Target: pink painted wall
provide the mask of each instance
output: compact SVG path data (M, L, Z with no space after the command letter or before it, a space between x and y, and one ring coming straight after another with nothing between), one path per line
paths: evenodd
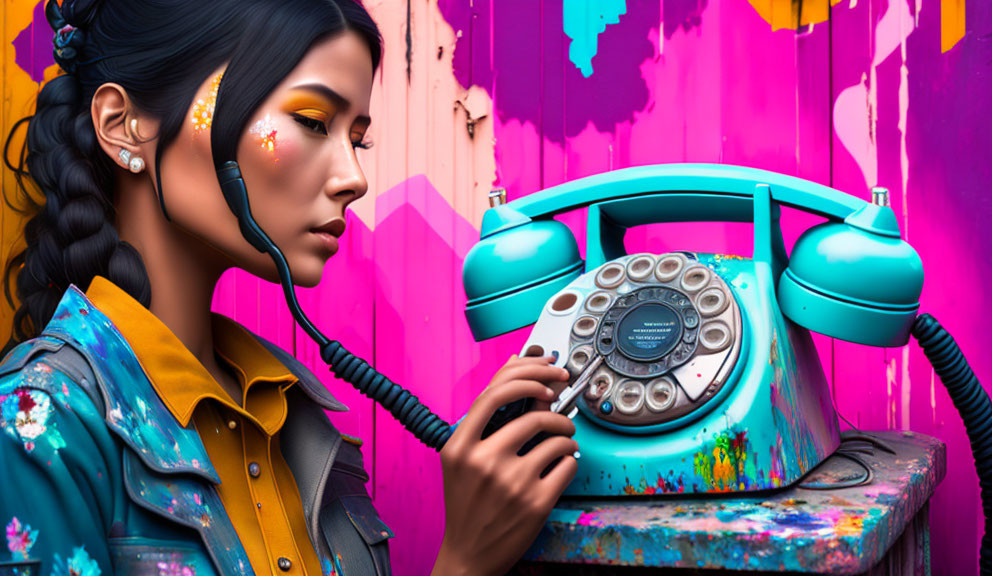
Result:
M992 179L990 116L992 7L985 2L968 2L965 35L950 51L941 52L940 3L936 0L842 0L831 8L831 20L800 30L774 30L746 0L637 0L597 37L598 50L587 78L570 59L561 0L365 0L385 35L385 56L373 97L372 150L360 153L372 190L355 205L340 252L329 262L320 287L300 291L304 308L322 329L411 389L443 417L453 420L463 414L494 371L527 338L524 330L477 345L462 316L461 260L477 237L488 190L495 183L507 187L511 199L585 175L628 166L684 161L744 164L804 177L865 198L871 185L888 186L906 239L920 252L926 271L922 309L936 315L956 337L982 379L992 378L983 318L991 310L984 282L992 280L992 265L984 256L992 241L983 226L992 214L985 187ZM934 575L976 574L981 517L977 482L961 421L918 347L875 349L817 337L839 412L863 429L911 429L940 438L948 444L948 474L931 505ZM412 439L387 414L326 373L305 335L294 327L277 287L232 271L216 290L215 307L296 352L352 410L332 417L341 430L362 438L376 504L397 536L391 544L396 576L427 574L444 530L439 457ZM629 233L628 247L659 252L674 249L750 253L750 226L738 224L647 226ZM785 215L788 244L816 219L790 211ZM41 50L23 71L37 76L50 56ZM584 213L562 217L582 239ZM26 25L7 21L9 36Z

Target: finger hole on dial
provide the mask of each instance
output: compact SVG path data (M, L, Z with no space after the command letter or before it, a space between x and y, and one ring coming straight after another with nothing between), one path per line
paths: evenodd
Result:
M611 263L603 266L597 274L595 280L596 283L599 287L608 289L618 287L624 280L624 267L618 263Z
M707 267L697 265L689 268L685 272L681 281L681 287L688 292L693 293L703 288L710 281L710 271Z
M657 279L662 282L670 282L678 276L683 267L683 260L680 256L674 255L669 255L662 258L659 262L655 270L655 274Z
M654 260L651 256L645 255L640 255L633 258L628 262L626 270L627 274L632 280L639 281L643 281L651 276L654 265Z
M612 297L609 292L599 291L592 294L586 301L586 309L593 313L600 314L606 311L609 307L612 301Z

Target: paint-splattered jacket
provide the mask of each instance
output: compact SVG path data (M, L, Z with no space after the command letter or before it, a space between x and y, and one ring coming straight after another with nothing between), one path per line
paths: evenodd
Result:
M214 488L219 481L196 430L181 427L156 394L132 350L114 326L75 286L70 286L41 336L16 347L0 365L0 518L6 526L7 554L0 546L0 576L147 574L163 576L201 576L253 574L248 558ZM377 516L364 485L368 479L358 447L344 441L323 410L346 410L304 366L277 347L260 339L301 381L287 392L288 415L279 444L296 480L307 521L307 527L326 574L379 575L389 574L387 540L393 535Z

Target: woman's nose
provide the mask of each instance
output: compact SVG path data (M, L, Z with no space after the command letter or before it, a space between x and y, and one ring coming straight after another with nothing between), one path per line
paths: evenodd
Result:
M368 183L354 149L349 142L347 149L332 162L330 177L325 185L325 192L333 198L340 198L352 201L362 197L367 193Z

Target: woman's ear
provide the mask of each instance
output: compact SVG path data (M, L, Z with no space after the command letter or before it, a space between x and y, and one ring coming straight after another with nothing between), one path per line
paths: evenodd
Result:
M131 101L124 88L115 83L105 83L98 88L93 97L91 107L91 115L97 139L103 151L111 158L114 163L126 170L131 170L130 160L141 158L143 167L153 157L157 138L158 124L157 120L138 111ZM121 154L122 149L126 150L128 154Z

